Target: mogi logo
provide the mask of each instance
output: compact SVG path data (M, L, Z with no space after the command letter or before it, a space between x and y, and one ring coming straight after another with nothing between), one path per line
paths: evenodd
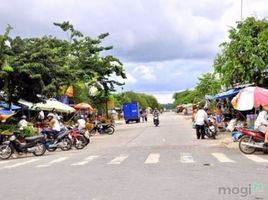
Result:
M255 183L253 184L249 184L248 186L240 187L219 187L218 190L218 194L221 195L240 195L242 197L246 197L252 194L253 193L260 192L264 191L264 185L260 183Z

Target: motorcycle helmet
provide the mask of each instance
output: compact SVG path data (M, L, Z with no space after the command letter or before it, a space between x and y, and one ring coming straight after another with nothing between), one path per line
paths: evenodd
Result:
M53 119L55 115L52 113L50 113L46 116L49 117L53 117Z
M26 119L27 118L26 115L22 115L21 118L22 119Z

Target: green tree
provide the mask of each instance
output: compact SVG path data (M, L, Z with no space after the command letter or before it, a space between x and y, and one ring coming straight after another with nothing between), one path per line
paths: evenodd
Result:
M253 17L249 17L244 21L237 22L237 26L234 28L233 26L229 31L229 41L221 44L222 52L216 56L214 63L215 72L220 74L222 83L228 87L233 86L237 84L250 83L260 84L264 82L265 79L267 79L268 55L268 23L267 19L259 20Z

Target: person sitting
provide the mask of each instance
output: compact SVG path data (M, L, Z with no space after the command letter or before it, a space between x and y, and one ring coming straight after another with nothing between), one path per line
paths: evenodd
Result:
M78 130L84 130L86 127L86 122L83 115L81 115L79 119L77 121L77 126Z
M262 111L260 112L259 113L257 118L254 124L254 129L256 129L261 132L265 134L264 147L268 147L268 124L267 117L268 119L267 107L263 107Z
M153 116L155 117L159 117L159 112L157 108L155 108L153 112Z
M60 131L61 127L60 128L60 124L58 120L53 113L49 113L47 116L48 122L48 127L50 128L45 131L49 134L51 134L55 137L57 136Z
M26 115L22 115L21 119L18 123L18 126L20 130L23 130L26 126L27 128L28 122L26 119L27 119Z

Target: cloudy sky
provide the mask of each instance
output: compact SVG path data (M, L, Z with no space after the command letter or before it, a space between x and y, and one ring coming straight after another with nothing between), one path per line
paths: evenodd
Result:
M194 87L198 81L197 77L204 73L212 70L213 59L219 50L218 45L227 39L227 32L230 26L234 26L236 21L241 19L241 0L7 0L0 0L0 34L4 31L7 24L14 26L11 36L19 35L24 37L39 36L46 34L64 37L59 29L53 26L53 22L71 21L75 28L92 37L108 31L111 35L106 39L105 44L113 45L114 49L110 53L119 58L124 64L128 77L123 91L130 90L149 93L155 95L161 103L172 102L171 96L176 91ZM268 5L267 0L243 0L243 17L254 16L260 18L267 17L268 11Z

